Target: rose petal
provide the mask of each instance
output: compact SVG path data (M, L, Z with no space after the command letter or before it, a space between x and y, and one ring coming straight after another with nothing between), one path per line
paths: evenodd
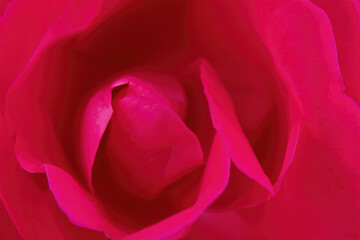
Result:
M2 239L6 239L19 240L23 239L15 227L4 206L1 200L0 203L0 227L1 225L0 234L0 238Z
M173 167L180 163L175 160L189 148L196 150L188 159L190 163L194 159L199 159L199 161L195 161L195 166L202 162L202 154L200 146L196 138L186 127L181 125L182 121L175 113L171 114L172 110L181 115L183 115L184 107L181 103L186 100L182 92L178 90L179 85L173 78L151 72L144 72L138 71L129 75L121 77L113 83L102 88L90 99L82 118L80 142L82 151L82 165L84 172L89 184L91 183L92 168L97 150L101 139L113 113L112 99L112 91L117 87L129 84L128 95L134 95L135 99L132 101L123 102L130 97L126 96L123 100L114 100L116 108L120 108L124 110L124 116L120 116L120 120L113 119L113 124L109 133L110 142L113 146L109 151L116 154L110 157L121 161L126 161L122 164L118 163L114 169L124 168L124 164L128 166L131 165L136 168L144 165L135 163L139 160L148 159L150 155L140 157L139 153L144 152L139 149L131 154L129 152L137 143L130 144L131 146L125 147L129 138L134 139L141 138L134 133L139 132L138 128L153 129L149 121L153 117L159 116L159 121L163 121L165 115L177 122L178 126L173 128L175 132L181 129L187 134L186 143L180 152L175 149L173 161L168 162L166 169L159 166L152 171L146 170L149 174L158 171L171 171L165 174L166 178L161 180L161 184L152 184L144 189L150 191L151 187L160 186L169 182L169 177L173 178L176 174L171 173ZM145 123L141 116L146 110L139 106L133 105L139 97L143 98L152 99L164 105L164 108L160 107L152 110ZM158 133L163 132L164 124L162 128L148 134L140 133L142 136L154 137L153 141L141 146L141 148L150 147L150 144L159 143L161 137ZM124 130L119 129L118 125L125 127L127 116L136 116L125 129L126 137L122 136ZM141 182L140 178L147 175L135 170L130 172L132 172L139 176L136 181ZM175 138L164 145L164 146L176 139L175 135L180 139L178 134L176 134L162 136L162 138L171 136ZM182 172L182 168L177 165L176 170ZM126 110L128 106L136 109ZM167 109L163 109L169 107L173 110ZM141 124L136 127L133 127L137 124ZM129 129L134 129L128 133ZM150 182L146 180L145 184ZM118 156L120 153L123 157ZM118 96L113 96L116 99ZM165 123L172 123L172 121ZM185 145L189 146L184 148Z
M201 189L197 200L193 206L145 229L139 231L124 238L125 240L136 239L162 239L171 237L178 234L183 234L182 230L196 220L200 215L222 192L226 187L229 175L230 160L226 150L218 134L216 135L203 177Z
M112 164L117 177L121 179L119 182L125 182L132 191L149 196L153 196L160 192L163 188L196 168L203 164L203 156L200 144L196 137L173 111L162 104L137 95L129 95L119 100L116 104L116 112L109 130L108 144L108 150L110 153L109 160Z
M82 118L81 129L80 143L81 153L81 165L83 169L83 172L89 184L91 183L92 168L97 150L101 139L112 115L113 111L111 104L112 100L112 96L111 92L113 88L121 86L129 82L125 79L121 79L108 86L103 88L98 91L95 95L91 97L86 107Z
M24 1L2 1L1 5L5 3L3 15L0 9L0 65L2 66L0 69L0 103L2 104L5 99L7 89L28 62L40 41L51 24L62 12L66 8L68 1L57 0L50 3L45 0L35 0L30 2ZM36 12L41 12L41 14L32 14ZM42 10L46 7L46 11Z
M23 168L31 172L43 172L42 163L48 163L56 165L69 171L73 170L77 166L69 166L69 161L66 161L63 147L58 136L57 127L49 113L43 101L39 100L36 94L40 91L48 88L47 82L42 82L42 87L39 86L37 81L41 81L41 76L47 71L40 67L40 69L34 68L40 57L51 42L56 41L58 37L73 33L81 30L87 27L96 16L101 6L101 1L97 1L93 4L87 1L71 1L71 3L66 10L56 20L47 31L46 34L37 48L29 63L18 77L16 82L9 91L6 106L6 116L9 118L11 125L17 129L16 140L16 152ZM46 91L39 94L46 97ZM49 150L42 147L49 144ZM54 82L49 84L54 86ZM80 18L77 13L81 16Z
M90 196L87 196L86 192L82 188L72 177L63 170L45 163L44 167L45 167L50 189L53 193L56 200L60 207L69 218L71 222L79 226L100 231L103 229L102 222L94 203L89 200Z
M22 123L18 128L18 134L16 135L15 146L15 153L18 161L22 168L27 171L32 173L45 172L42 164L49 163L61 167L70 171L71 167L64 153L61 145L57 137L54 127L46 114L42 111L40 107L34 108L32 114L27 115L27 118L24 118Z
M342 75L344 79L345 93L355 100L360 107L360 48L358 43L360 42L360 5L359 1L353 0L336 1L322 0L312 0L312 2L326 12L331 22L331 26L333 30L336 43L339 64L340 66Z
M167 82L162 84L148 76L144 76L144 79L125 77L129 79L129 86L127 90L126 96L114 100L113 104L115 112L109 126L107 139L105 143L109 157L107 161L110 163L113 174L120 184L124 185L132 191L145 197L154 197L163 189L171 183L203 164L203 156L201 146L195 134L190 131L176 112L181 113L178 106L179 99L186 99L182 94L174 94L168 97L169 93L174 92L175 87L182 88L176 84L170 89L172 79L168 77Z
M355 239L360 238L359 206L360 192L359 184L360 178L359 154L360 144L360 110L354 101L343 93L342 79L337 60L335 43L330 23L327 17L323 11L307 1L277 1L273 2L261 1L255 10L259 13L258 18L261 22L261 33L269 50L273 57L275 65L283 81L297 98L298 104L302 106L301 114L303 119L297 147L292 165L289 169L278 196L261 207L244 212L258 229L271 239ZM289 224L292 219L297 224ZM261 219L255 217L261 215Z
M0 136L1 141L0 148L1 164L7 168L0 168L0 192L1 198L8 213L19 232L24 239L71 239L107 239L103 234L77 227L71 223L61 211L54 200L52 193L48 189L46 178L44 175L29 174L19 167L13 151L13 134L9 131L10 129L3 116L0 116Z
M95 43L98 39L93 36L89 37L88 32L93 33L92 24L100 24L99 29L107 29L106 24L102 24L104 20L111 16L104 16L119 11L120 20L126 18L137 19L137 14L122 13L125 7L129 5L130 1L122 1L116 5L116 9L109 10L108 4L103 10L101 1L96 1L96 5L88 1L74 0L48 31L31 61L10 90L7 97L6 114L14 128L18 128L17 137L20 141L18 152L26 152L21 146L28 144L26 148L32 151L40 150L35 146L30 146L34 143L29 140L31 136L37 136L38 142L47 142L49 137L56 137L56 139L50 139L51 145L62 144L62 149L56 152L63 152L71 159L79 159L78 146L80 118L84 102L93 91L99 86L99 82L106 83L109 78L109 65L112 71L119 71L123 70L121 63L114 63L108 55L103 59L98 56L98 49L89 48L84 53L75 38L81 42L82 37L95 39ZM37 156L41 155L41 158L23 155L24 168L34 172L45 162L58 166L58 160L54 162L40 154L31 154ZM89 180L90 176L91 160L95 150L91 150L87 157L86 164L71 160L72 168L79 173L78 168L85 166L84 174ZM119 47L118 42L116 42L120 55L126 59L130 56L124 56L121 49L126 48L128 43L134 48L138 48L131 44L136 36L130 34L123 46ZM119 26L122 30L121 34L117 34L117 39L124 39L124 35L128 35L127 25L122 20ZM148 18L152 18L152 11L140 4L139 7L134 7L132 11L145 11ZM37 132L44 121L52 129L50 135L41 131ZM114 54L113 49L109 46L107 54ZM95 149L98 139L94 139L94 143L91 149ZM157 4L152 3L147 7L156 8ZM102 46L108 39L100 38ZM94 57L88 57L87 54L94 55ZM162 21L160 16L156 21ZM91 45L94 41L88 39ZM69 169L59 166L69 172ZM164 12L157 8L157 12ZM136 44L143 45L140 41ZM108 62L102 61L108 58ZM114 39L112 34L109 38ZM32 121L26 122L29 118ZM116 74L119 72L110 72Z
M18 84L24 81L29 73L31 73L30 69L35 65L40 57L51 43L62 37L73 34L82 30L89 26L92 21L97 15L102 4L102 1L88 1L79 0L75 1L71 1L66 9L56 20L47 31L31 58L29 62L18 77L15 85L9 90L6 110L14 125L17 125L17 122L21 120L22 112L19 108L13 108L14 106L21 106L24 99L21 97L26 97L29 95L24 92L24 96L20 97L16 92L21 90L21 86L25 83ZM6 44L1 44L1 46L6 46ZM27 24L25 28L29 28ZM6 59L5 57L0 59ZM28 9L26 9L27 13Z
M231 98L236 112L236 117L263 170L273 184L284 176L287 163L291 162L291 156L296 147L292 139L297 136L292 129L299 127L299 107L293 96L278 77L273 64L272 58L258 33L257 24L253 9L256 1L228 1L224 4L217 0L199 0L191 3L190 18L191 42L195 51L202 56L212 64L220 81ZM260 184L254 184L241 174L234 173L227 189L221 198L227 198L222 207L228 206L235 198L243 198L239 201L245 206L256 205L268 199L270 194L264 191ZM245 187L240 190L236 186L240 184Z
M281 184L285 176L285 175L289 168L293 160L296 149L300 131L301 127L301 117L300 117L296 107L293 106L295 105L290 105L289 108L290 113L289 115L290 127L287 142L286 153L285 151L284 161L282 166L281 171L274 185L274 189L278 192L280 190Z
M77 183L70 175L63 170L59 168L46 164L45 167L50 189L54 195L57 202L62 211L66 214L72 223L86 228L104 232L108 235L116 239L119 239L126 234L120 229L116 227L103 216L97 201L94 197L84 190L84 188Z
M200 77L203 84L206 97L207 97L214 126L223 140L225 145L228 150L233 162L240 170L266 188L272 193L274 192L272 185L268 178L263 171L253 151L240 126L238 122L232 102L226 91L217 78L214 72L206 61L202 60L200 67Z
M332 30L329 20L323 12L312 4L307 2L301 3L295 1L292 5L288 4L267 4L265 7L257 5L256 7L258 25L261 36L264 40L265 44L273 58L274 64L278 74L288 89L289 93L294 96L301 109L301 114L305 115L308 119L320 114L319 108L327 101L331 100L334 94L342 93L344 88L342 78L337 59L336 48ZM282 24L280 28L276 28L268 22L259 21L262 19L267 19L271 17L268 11L263 9L268 9L276 11L275 14L280 17L276 19L272 19L272 24L280 24L282 20L298 25L297 31L294 31L291 24ZM291 16L286 13L286 8L293 8L294 4L302 7ZM312 21L319 22L310 27Z

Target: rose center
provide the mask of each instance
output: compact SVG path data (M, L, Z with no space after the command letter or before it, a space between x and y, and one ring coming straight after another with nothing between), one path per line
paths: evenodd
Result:
M106 160L110 168L110 173L121 187L143 198L152 198L161 192L164 188L191 171L203 164L203 154L199 141L194 133L188 129L183 120L186 108L186 98L183 90L179 82L168 76L161 76L147 73L144 79L138 73L136 76L126 77L128 83L115 93L113 90L113 106L114 112L109 124L106 142L107 154Z

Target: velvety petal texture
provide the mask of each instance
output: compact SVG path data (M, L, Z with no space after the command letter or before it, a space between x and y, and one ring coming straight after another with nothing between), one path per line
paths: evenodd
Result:
M2 203L1 202L0 216L1 220L0 220L2 228L1 227L0 237L3 239L8 239L21 240L22 238L20 234L18 232L9 216L7 211Z
M1 116L0 129L2 144L0 150L1 158L2 162L6 168L1 168L1 189L0 187L1 198L7 213L22 239L87 239L106 239L102 233L88 230L73 225L59 208L51 192L48 187L48 183L45 175L34 174L30 174L20 167L17 162L14 154L12 134L6 120ZM1 229L7 234L10 234L11 227L3 228L6 225L2 225ZM16 234L12 231L12 238L3 238L6 239L16 239Z
M209 158L207 166L205 170L198 198L192 207L169 218L151 227L147 228L127 237L126 239L163 239L178 234L185 227L194 222L199 215L220 195L226 186L229 175L230 160L220 137L216 134Z
M0 2L0 63L1 67L0 74L0 102L2 103L5 99L6 92L10 85L21 72L31 58L34 52L48 29L53 22L65 9L70 1L53 1L51 4L47 1L42 0L29 2L25 1L9 1L5 0ZM44 12L41 14L32 14L39 11ZM5 106L1 105L2 111ZM46 12L42 10L46 8Z
M356 184L359 180L359 159L360 129L359 108L354 101L344 94L342 77L337 60L336 47L330 22L324 12L309 2L295 1L290 3L283 3L271 4L272 11L263 11L263 5L256 7L261 14L262 18L267 19L261 25L266 31L263 36L272 54L279 73L285 82L297 97L299 102L302 106L303 126L300 132L298 144L292 165L278 197L256 210L262 213L251 213L254 217L258 214L264 215L264 221L257 222L258 226L266 232L270 239L352 239L359 238L359 188ZM297 224L284 228L287 219L295 217ZM298 15L289 14L295 11Z
M225 142L231 157L235 165L242 171L250 177L254 179L273 193L273 189L269 180L263 171L254 154L251 149L250 145L247 141L243 132L237 121L234 109L232 105L231 100L217 78L215 73L206 62L202 62L200 66L200 77L204 87L204 91L207 97L209 104L214 126L219 133L223 140Z
M339 64L344 81L345 93L351 97L359 106L360 100L360 72L359 74L360 69L359 62L360 54L358 44L360 36L360 3L354 0L340 1L318 1L316 0L312 2L327 14L332 28L335 40Z
M272 0L132 0L109 1L101 0L60 0L48 1L0 0L0 183L0 239L82 239L171 240L176 239L323 240L360 239L360 3L355 0Z

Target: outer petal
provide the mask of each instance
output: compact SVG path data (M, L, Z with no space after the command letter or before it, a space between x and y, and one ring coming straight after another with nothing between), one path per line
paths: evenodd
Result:
M0 8L4 9L3 13L0 11L0 67L0 104L4 101L7 89L26 65L47 30L52 23L65 9L69 1L58 0L50 2L43 0L28 1L16 0L11 1L2 1L0 4ZM33 14L40 12L42 14ZM6 3L6 5L1 5Z
M257 1L229 1L225 4L218 0L198 1L191 2L191 41L196 51L213 65L217 76L223 87L215 87L212 94L217 98L225 87L227 97L234 106L235 114L228 114L227 118L237 122L237 130L241 125L242 138L251 145L250 152L255 153L256 159L252 153L252 159L260 162L262 170L274 185L275 193L291 162L295 147L300 124L300 117L298 111L298 106L293 97L278 77L272 62L272 59L258 33L253 21L253 6ZM228 188L218 203L223 202L222 207L229 205L229 201L240 198L242 206L255 205L268 199L272 195L256 182L250 180L240 172L235 172L235 166ZM244 188L240 189L237 187L240 183ZM219 101L221 108L225 105ZM235 134L232 129L230 134Z
M343 78L344 77L345 93L354 99L360 107L360 48L359 44L360 40L360 2L356 0L332 1L334 0L313 0L312 2L325 11L329 18L334 34L339 62Z
M14 224L23 238L31 240L46 239L107 239L103 234L80 228L72 224L60 210L55 201L52 194L48 188L46 178L41 174L30 174L20 168L16 160L13 148L13 136L9 131L9 127L5 122L4 117L0 115L0 133L1 137L0 152L0 158L2 166L7 166L1 168L0 177L0 192L1 198Z
M297 150L292 164L278 196L261 207L245 212L257 227L270 239L360 239L360 207L359 203L360 195L360 151L360 111L355 102L343 93L342 79L337 62L335 43L329 21L323 11L306 1L293 1L289 2L279 1L270 2L262 0L257 7L259 24L262 35L272 55L279 74L302 106L303 126L300 132Z
M12 124L17 125L18 121L20 121L23 113L21 109L15 106L21 106L23 99L23 97L28 97L28 93L22 92L22 97L19 97L19 94L15 94L13 93L20 90L24 80L31 71L29 71L36 63L39 58L46 48L53 42L57 40L61 37L64 37L82 30L88 26L97 15L103 1L85 1L79 0L77 1L72 1L64 12L61 14L47 31L41 42L38 46L30 61L18 77L14 86L10 89L7 100L9 109L7 109Z
M66 156L63 151L63 148L58 138L54 127L46 113L42 110L40 106L35 106L32 112L28 114L26 118L24 118L22 123L19 125L14 146L17 159L22 168L27 171L32 173L41 172L46 172L42 164L51 162L54 165L59 166L65 169L72 169ZM44 146L48 146L45 149Z
M41 76L49 70L45 68L34 69L41 55L49 45L60 38L82 30L88 26L97 15L101 7L102 1L94 1L94 3L78 0L80 1L72 1L66 9L56 20L47 31L44 37L38 46L30 61L23 71L18 77L14 84L8 93L6 116L10 119L9 124L16 129L16 152L20 163L23 168L30 172L44 172L43 163L49 163L58 166L69 171L74 169L76 163L72 165L66 159L61 141L58 136L59 133L49 113L49 109L44 108L44 101L38 99L39 96L33 97L40 91L41 96L46 96L46 91L42 92L43 88L38 85L39 75ZM48 84L53 85L54 83L50 81L42 83L48 87ZM47 144L50 148L42 148ZM55 99L53 95L52 101Z
M115 239L121 238L125 233L115 227L101 215L100 207L97 205L97 201L80 186L68 173L61 169L50 165L45 165L47 176L49 183L49 187L53 194L59 206L65 214L69 217L70 221L79 226L103 232Z

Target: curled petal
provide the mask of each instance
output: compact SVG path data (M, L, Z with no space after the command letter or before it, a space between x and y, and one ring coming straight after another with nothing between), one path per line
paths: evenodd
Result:
M223 140L225 145L228 150L232 160L235 165L248 176L256 181L267 189L272 193L274 192L273 187L270 181L263 171L251 147L238 122L232 102L225 89L217 78L215 73L207 62L203 60L200 66L200 75L206 97L207 97L214 126Z
M46 172L49 183L49 187L62 211L67 215L71 222L78 226L98 231L103 232L117 240L126 234L117 228L104 217L99 209L101 209L97 204L97 200L91 195L72 177L65 171L59 168L49 165L45 165Z
M57 240L58 239L98 239L107 239L103 234L76 226L70 222L67 218L61 211L56 203L52 194L49 190L46 178L43 174L31 174L25 171L19 166L14 154L13 143L13 135L10 133L8 124L5 123L5 118L0 115L0 134L1 143L0 148L1 164L8 167L0 169L0 193L1 199L13 223L16 227L21 235L25 239L38 239L42 240L51 239ZM1 235L4 239L14 239L12 238L6 238Z
M92 168L97 150L101 139L112 115L113 111L111 104L112 100L112 96L111 92L113 88L121 86L129 82L125 79L121 79L101 89L90 99L84 112L82 119L80 141L81 157L81 164L83 171L85 177L89 184L91 183Z

